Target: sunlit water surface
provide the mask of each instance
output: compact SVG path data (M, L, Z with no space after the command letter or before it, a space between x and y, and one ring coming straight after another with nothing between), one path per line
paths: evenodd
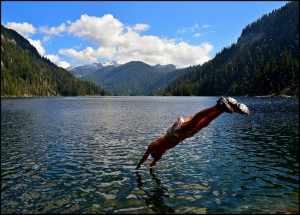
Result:
M216 103L217 97L65 97L55 98L1 99L1 211L8 213L273 213L279 211L299 210L299 98L257 98L237 97L237 100L248 105L251 112L250 116L224 113L193 137L184 141L166 153L153 170L149 170L150 157L139 171L135 170L136 164L144 153L149 143L164 133L169 126L180 116L187 117Z

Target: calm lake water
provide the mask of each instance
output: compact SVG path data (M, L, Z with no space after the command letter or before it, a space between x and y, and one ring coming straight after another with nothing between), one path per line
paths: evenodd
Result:
M235 97L238 101L247 104L251 112L250 116L225 113L193 137L186 140L167 152L154 169L149 170L150 156L139 171L135 170L136 165L151 141L164 134L167 128L180 116L186 117L215 104L218 97L63 97L59 98L43 98L1 99L1 213L144 213L148 214L159 213L273 213L277 211L299 210L299 98L269 98Z

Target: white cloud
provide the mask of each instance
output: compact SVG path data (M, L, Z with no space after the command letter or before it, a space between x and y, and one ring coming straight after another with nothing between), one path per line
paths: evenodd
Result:
M78 37L82 37L93 41L105 47L110 46L115 46L119 44L120 40L124 27L122 23L111 15L107 14L100 18L94 16L90 16L86 15L81 15L80 19L70 25L68 32L73 34Z
M203 35L204 34L198 33L197 33L192 36L194 37L199 37Z
M72 49L63 49L59 50L59 53L73 58L75 62L97 62L97 59L101 56L98 56L96 51L92 48L90 47L88 47L82 51L77 52L76 50Z
M41 42L40 40L33 40L29 38L28 39L28 40L30 43L32 45L36 48L40 55L43 56L45 53L45 49L42 47Z
M80 17L80 19L73 22L69 22L70 26L67 29L69 33L83 39L90 40L99 45L99 49L95 49L88 47L80 51L76 51L75 49L61 49L59 53L70 57L77 62L96 62L100 58L114 59L119 63L124 63L135 60L140 60L151 65L156 63L163 64L173 63L178 67L185 67L187 66L201 64L210 59L208 55L214 46L208 43L204 43L198 46L189 45L185 42L178 42L174 39L166 39L155 36L142 36L138 32L147 30L150 26L146 24L135 24L134 27L124 26L119 20L114 18L111 14L107 14L102 17L89 16L85 14ZM191 28L187 28L186 30L193 31L201 27L196 23Z
M200 46L192 46L184 42L177 43L172 40L168 40L153 36L144 36L142 37L137 35L134 37L131 35L123 35L128 38L128 45L126 46L119 47L117 57L119 59L119 63L125 63L133 59L142 61L147 63L151 65L158 63L163 65L166 64L174 64L178 67L184 67L192 65L201 64L210 59L208 56L208 52L212 50L212 46L207 43Z
M42 33L47 35L43 37L43 41L48 41L53 35L58 36L62 36L61 33L65 31L66 31L66 27L65 23L62 23L61 25L57 27L53 27L49 28L50 27L44 26L40 27L39 30Z
M62 61L61 60L58 64L58 66L64 68L64 69L70 67L71 66L68 62Z
M43 37L43 41L47 41L52 37L48 35Z
M98 58L106 58L110 60L114 60L119 63L126 63L130 61L139 60L151 65L158 64L174 64L179 68L203 63L210 59L209 54L213 47L210 43L204 43L197 45L189 45L188 43L176 38L169 39L150 35L141 35L140 32L148 30L151 27L147 24L137 23L133 25L125 25L111 14L107 14L101 17L91 16L84 14L79 19L72 22L68 20L57 27L48 27L44 26L39 28L39 32L45 34L42 41L47 41L53 36L62 36L63 31L80 38L90 41L99 46L97 48L87 47L80 50L72 48L60 49L58 54L69 56L76 62L88 63L89 62L98 62ZM21 23L10 22L6 26L17 31L28 39L32 45L36 48L41 55L45 55L45 51L40 40L33 40L27 37L31 34L35 34L36 30L31 24L25 22ZM196 22L193 26L187 28L183 28L177 31L183 33L188 32L192 32L194 37L198 37L204 35L196 32L200 27ZM46 55L52 62L59 62L62 66L69 63L59 60L59 56L51 55ZM202 25L202 28L212 27L210 25Z
M164 40L158 37L147 37L141 37L137 40L137 44L139 44L139 48L133 52L130 46L128 47L123 47L119 49L119 59L124 62L129 61L131 57L135 57L139 60L143 61L152 65L157 63L164 64L173 64L180 68L185 67L192 65L202 64L211 58L208 57L209 52L213 49L212 45L205 43L199 46L194 46L190 45L185 42L181 42L177 43L172 40Z
M62 23L61 25L57 27L53 27L49 28L46 26L40 27L39 30L41 32L48 35L52 35L61 36L60 33L66 30L66 28L65 23Z
M105 47L100 47L96 50L90 47L87 47L87 48L81 51L77 51L74 49L63 49L59 50L59 53L70 57L76 62L90 62L90 63L99 61L98 60L98 58L107 58L110 60L112 60L113 59L116 52L116 48L114 47L109 47L103 48Z
M54 63L58 62L60 60L59 56L55 55L45 55L44 57L48 58L48 59Z
M150 26L146 24L136 24L132 29L135 31L143 31L148 30Z
M23 36L23 37L28 38L29 35L31 34L35 34L36 32L36 30L33 25L26 22L20 23L12 22L8 22L6 25L7 28L12 29L16 31Z

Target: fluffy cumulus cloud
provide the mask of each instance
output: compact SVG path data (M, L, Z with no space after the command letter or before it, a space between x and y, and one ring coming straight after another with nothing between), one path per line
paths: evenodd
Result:
M77 51L74 49L63 49L59 50L59 54L61 54L70 57L76 62L89 63L93 63L98 62L98 58L102 58L113 59L116 52L116 48L114 47L109 47L103 48L105 47L100 47L96 50L90 47L88 47L81 51Z
M96 44L96 48L88 47L80 49L68 48L60 49L57 54L69 57L75 62L80 62L83 64L94 62L104 58L115 61L122 64L132 61L142 61L151 65L158 64L173 64L180 68L201 64L209 60L209 54L213 47L210 43L204 43L197 45L191 45L181 40L175 39L168 39L150 35L146 35L145 31L151 27L147 24L141 23L136 23L132 25L125 25L111 14L107 14L101 17L91 16L85 14L73 22L68 20L56 27L50 27L44 26L38 28L40 33L44 35L43 41L47 41L54 36L65 36L61 39L67 39L67 34ZM31 40L28 36L36 33L36 29L30 24L25 22L21 23L9 22L6 26L15 30L28 39L33 46L35 46L39 53L44 56L46 52L40 40ZM64 61L60 61L59 55L50 55L49 53L46 57L60 66L65 68L71 65ZM200 27L196 22L192 27L180 29L182 33L187 31L194 32L194 37L202 36L194 31Z
M63 68L67 68L71 66L68 62L62 61L61 60L58 64L58 66Z
M69 28L68 32L73 34L78 37L81 37L86 39L90 39L95 42L104 47L117 46L120 42L120 38L122 35L124 28L123 24L119 21L109 14L105 15L101 18L93 16L89 16L85 14L80 17L80 19L71 24Z
M40 40L33 40L29 38L28 37L28 41L31 42L29 43L35 47L41 56L44 56L45 52L45 50L42 45Z
M39 28L39 31L45 34L54 35L60 35L60 33L66 30L66 28L65 23L62 23L61 25L57 27L53 27L49 28L50 27L44 26Z
M60 60L59 56L55 55L46 55L43 57L47 58L54 63L60 62L58 61Z
M52 35L59 36L63 36L60 34L66 30L66 26L65 23L62 23L61 25L57 27L53 27L49 28L50 27L44 26L40 27L39 30L40 32L46 35L43 40L46 41L50 39Z
M149 29L149 25L145 24L136 24L133 28L133 30L138 31L144 31Z
M31 34L35 34L36 32L36 30L33 25L26 22L20 23L12 22L8 22L6 25L7 28L12 29L16 31L23 36L23 37L28 38L29 35Z
M166 64L175 64L178 68L187 66L201 64L209 60L208 54L212 47L210 44L206 43L199 46L193 46L183 42L176 43L176 42L172 40L162 39L158 37L152 36L144 36L134 35L134 33L127 33L125 36L131 41L130 43L118 48L118 58L121 63L125 63L133 59L143 61L151 65L158 63L163 65Z
M107 14L102 17L91 16L84 14L79 19L74 22L68 22L69 26L67 30L69 33L81 38L91 41L99 45L99 49L95 49L88 47L80 51L76 51L75 49L61 49L58 53L71 57L77 62L97 62L97 58L107 58L110 60L114 59L119 63L125 63L134 60L139 60L149 64L174 64L179 68L203 63L210 59L208 54L212 50L213 46L208 43L204 43L198 46L189 45L185 42L177 42L173 39L166 39L155 36L140 35L140 31L146 31L150 26L146 24L136 24L132 27L123 25L118 19L114 18L111 14ZM194 28L199 27L196 24Z
M68 56L74 59L75 62L97 62L98 57L100 57L99 55L97 58L97 51L96 51L90 47L87 47L87 48L79 52L73 49L63 49L59 50L59 52L60 54Z

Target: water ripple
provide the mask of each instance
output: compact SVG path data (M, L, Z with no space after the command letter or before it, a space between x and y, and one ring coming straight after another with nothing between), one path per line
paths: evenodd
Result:
M151 141L163 134L170 124L179 116L187 117L204 108L215 104L217 97L82 97L61 98L11 99L2 99L1 110L1 211L8 213L147 213L268 213L278 211L299 210L299 116L299 101L295 99L286 99L270 98L266 99L241 97L236 99L249 105L251 112L249 117L236 114L224 114L194 136L168 151L154 169L148 169L149 159L139 171L134 170L137 163Z

